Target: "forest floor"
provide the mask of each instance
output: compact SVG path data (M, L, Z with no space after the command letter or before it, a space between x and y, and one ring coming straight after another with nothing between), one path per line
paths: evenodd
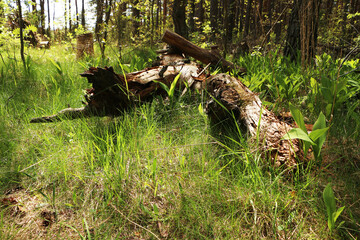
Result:
M113 66L116 72L142 70L157 56L149 49L141 50L127 49L121 62L110 52L108 60L92 57L76 61L74 49L54 45L50 50L27 49L26 71L14 50L0 52L3 60L0 66L0 216L0 239L293 239L360 239L360 156L359 135L360 123L358 97L360 93L360 77L355 73L346 75L341 90L346 89L338 98L342 107L335 109L331 127L322 151L323 160L319 162L312 161L298 165L291 175L284 167L273 167L269 160L262 157L255 143L248 142L233 124L213 128L200 107L205 105L203 97L197 93L188 93L172 102L159 98L125 112L119 117L95 117L49 123L29 124L30 118L54 114L66 107L82 107L84 89L91 87L79 74L91 66ZM249 55L236 60L248 70L242 81L260 95L267 107L277 112L287 111L290 102L300 108L307 123L314 123L321 109L330 118L326 88L332 89L324 79L336 76L338 62L325 55L320 60L326 59L316 69L304 71L299 64L287 63L275 54L265 56ZM329 182L335 195L336 209L346 206L336 222L333 230L329 230L327 210L322 193ZM342 71L355 70L355 64L349 60Z

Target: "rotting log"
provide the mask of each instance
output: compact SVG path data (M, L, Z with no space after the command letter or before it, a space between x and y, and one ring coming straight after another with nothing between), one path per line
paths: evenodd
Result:
M303 155L298 139L288 140L282 140L282 138L293 126L279 120L275 114L264 107L258 95L254 93L236 78L230 76L226 74L218 74L210 77L206 81L206 90L211 96L207 102L206 107L206 111L211 121L215 124L229 117L229 113L232 114L243 133L248 134L255 139L258 135L259 141L265 153L274 161L275 165L285 165L289 167L295 166L298 159L302 159Z
M166 93L160 85L160 81L169 87L175 78L180 72L180 78L178 82L179 88L184 88L185 85L191 88L201 88L202 82L207 78L205 73L198 74L202 71L195 63L188 63L184 62L182 57L178 56L166 56L163 60L169 63L169 58L176 61L170 64L149 68L124 75L114 73L113 67L97 68L92 67L80 75L87 78L88 82L92 84L92 88L86 90L85 101L85 106L81 108L67 108L54 115L36 118L31 119L30 123L48 122L52 122L64 119L73 119L85 116L91 116L118 115L131 106L148 101L155 95L163 95Z
M190 56L206 64L210 64L214 66L223 66L227 70L234 69L234 64L222 58L220 54L216 49L208 50L201 48L187 40L181 36L169 30L166 30L162 38L162 41L168 44L180 52Z
M112 115L119 115L126 109L136 104L140 104L149 100L154 96L167 94L160 83L170 86L176 75L180 74L179 87L186 87L201 89L205 88L211 97L206 103L206 110L212 122L218 122L228 118L231 111L242 131L257 139L266 154L274 160L275 165L285 165L291 167L297 164L297 160L303 158L303 154L299 140L282 140L283 136L293 127L278 119L276 115L264 107L257 94L253 93L242 83L237 79L226 74L220 74L209 77L195 63L185 60L183 56L174 54L165 54L160 57L158 66L127 74L116 74L112 67L98 68L91 67L80 76L86 77L92 88L86 90L84 108L67 108L54 115L31 119L32 123L59 121L64 118L71 119L82 117ZM209 60L201 59L205 63L213 63L220 60L212 60L210 55ZM186 54L199 49L189 47L190 51L182 50Z

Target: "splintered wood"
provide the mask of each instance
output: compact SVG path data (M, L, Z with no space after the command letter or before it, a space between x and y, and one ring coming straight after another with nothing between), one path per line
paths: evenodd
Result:
M275 114L264 107L258 95L252 92L242 83L237 79L226 74L218 74L207 79L206 84L207 91L211 96L206 105L206 110L214 125L215 124L229 117L229 113L233 113L239 126L243 133L255 138L259 132L259 143L262 144L263 149L274 161L275 165L281 165L285 164L290 167L295 165L298 158L302 158L302 152L297 139L291 140L282 140L282 137L293 127L288 124L279 120Z

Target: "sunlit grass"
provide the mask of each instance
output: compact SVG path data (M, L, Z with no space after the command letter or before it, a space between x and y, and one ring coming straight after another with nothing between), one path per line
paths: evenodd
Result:
M182 98L175 94L171 104L159 98L128 111L117 117L97 117L45 124L28 124L31 118L55 113L64 108L81 106L83 90L90 85L78 75L91 66L112 65L120 73L119 61L112 54L106 61L96 57L77 60L71 48L59 45L49 50L28 49L29 69L25 73L21 63L8 58L1 71L0 112L0 180L1 198L0 233L1 239L22 238L61 238L128 239L132 237L147 239L163 238L174 239L245 239L254 238L277 239L340 239L360 235L357 230L359 217L356 186L358 182L359 162L355 141L339 139L338 145L348 147L346 156L330 145L335 143L334 139L327 142L322 169L300 165L297 171L289 175L287 169L274 168L269 160L261 155L256 146L235 130L236 126L226 123L216 132L198 109L202 99L189 93ZM255 91L260 91L266 100L285 109L289 101L299 106L304 97L309 76L296 65L287 65L273 56L263 58L247 56L240 60L249 69L244 81ZM326 207L322 201L322 192L329 180L337 187L334 191L342 206L346 206L341 220L346 222L343 229L330 233L327 227ZM133 58L125 56L122 63L131 71L144 68L149 61L140 54ZM279 85L279 78L286 77L302 83L296 92ZM343 158L352 159L349 168L342 170L337 169ZM4 198L12 198L23 205L17 208L5 202ZM345 173L349 173L350 179L345 187L341 185ZM353 116L359 116L356 106L352 111ZM47 212L53 217L45 221ZM308 103L317 104L312 97ZM307 110L312 116L319 114Z

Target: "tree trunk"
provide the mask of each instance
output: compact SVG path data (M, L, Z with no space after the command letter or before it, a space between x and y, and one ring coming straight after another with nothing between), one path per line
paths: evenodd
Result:
M173 5L173 11L172 16L174 24L175 32L185 38L188 39L188 29L186 23L186 10L185 12L186 4L187 0L174 0Z
M45 0L40 0L40 34L43 35L45 34Z
M164 30L166 26L167 12L167 0L163 0L163 28Z
M64 15L65 19L65 26L64 28L65 32L65 39L67 35L67 31L68 17L67 4L67 0L64 1L65 5Z
M84 29L86 29L85 23L86 25L85 18L85 0L82 0L82 9L81 20L81 24Z
M133 35L135 36L139 36L139 31L140 23L139 25L140 17L140 11L137 6L139 2L140 1L136 0L133 3L132 13L133 31Z
M17 0L18 9L19 15L19 20L20 36L20 52L21 58L25 69L26 71L26 64L24 54L24 49L23 32L23 27L22 10L21 4L20 0Z
M250 18L252 13L251 10L252 0L248 0L247 5L246 11L245 26L244 25L245 31L245 35L246 37L249 33L250 23Z
M318 32L319 16L321 0L303 0L301 8L300 25L301 50L301 59L304 66L311 64L312 60L315 56L316 49L317 43Z
M71 4L71 0L67 0L70 2L68 2L69 8L69 32L72 33L72 19Z
M301 49L300 40L300 22L299 15L302 3L302 0L294 0L293 7L291 13L290 20L288 25L286 41L284 49L284 56L290 57L291 62L296 60L298 55L298 51Z
M284 164L289 167L293 167L297 163L297 159L301 158L303 154L301 150L299 141L297 139L291 140L280 140L292 127L286 123L281 121L271 112L264 107L257 94L252 92L242 83L237 79L226 74L219 74L206 79L206 90L211 96L207 102L206 106L206 110L213 126L216 126L225 120L233 117L240 129L243 136L248 134L260 144L263 144L263 148L266 156L271 158L277 166Z
M189 15L188 19L189 25L189 29L190 33L196 32L195 31L195 18L194 20L195 16L195 0L189 0Z
M234 65L230 62L229 62L222 58L218 52L214 51L210 51L199 47L177 34L168 30L166 30L162 38L162 41L169 44L169 45L173 47L177 50L198 60L206 64L211 64L214 66L222 65L225 69L229 70L234 68Z
M95 36L101 50L102 35L102 31L103 31L102 27L103 21L103 10L104 12L103 0L96 0L97 5L96 6L96 15L95 32ZM103 54L102 55L103 57Z
M75 6L76 20L76 25L75 23L76 27L77 29L79 25L79 21L78 6L78 0L75 0Z
M48 24L47 35L50 39L51 32L50 21L51 23L50 18L50 0L47 0L47 4L48 16Z
M211 0L210 5L210 24L212 32L212 36L211 37L214 42L216 35L218 32L218 17L217 19L218 13L218 4L219 6L218 0Z

